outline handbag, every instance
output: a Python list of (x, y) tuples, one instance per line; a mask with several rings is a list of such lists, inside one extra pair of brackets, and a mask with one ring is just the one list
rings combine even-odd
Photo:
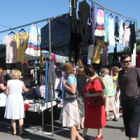
[(77, 89), (75, 94), (73, 94), (69, 92), (65, 89), (64, 94), (64, 99), (67, 100), (74, 100), (78, 98), (78, 91)]
[(87, 103), (88, 107), (99, 107), (104, 105), (105, 104), (104, 99), (104, 97), (102, 96), (99, 96), (95, 97), (87, 97), (86, 100), (87, 98)]
[(64, 99), (67, 100), (74, 100), (78, 98), (78, 90), (76, 88), (76, 93), (75, 94), (71, 93), (65, 89), (64, 94)]

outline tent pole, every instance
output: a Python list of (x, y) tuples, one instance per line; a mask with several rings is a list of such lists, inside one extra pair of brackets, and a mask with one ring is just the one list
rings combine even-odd
[[(52, 130), (52, 137), (54, 134), (54, 130), (53, 117), (53, 101), (52, 88), (52, 84), (50, 85), (51, 89), (51, 116)], [(49, 20), (49, 55), (50, 61), (52, 59), (51, 52), (51, 20)]]

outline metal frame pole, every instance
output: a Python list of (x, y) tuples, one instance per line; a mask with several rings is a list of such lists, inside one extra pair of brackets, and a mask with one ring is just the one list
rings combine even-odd
[[(52, 137), (54, 134), (54, 126), (53, 113), (53, 97), (52, 93), (53, 87), (52, 89), (52, 84), (50, 85), (51, 89), (51, 116), (52, 130)], [(51, 54), (51, 20), (49, 20), (49, 55), (50, 61), (52, 59)]]

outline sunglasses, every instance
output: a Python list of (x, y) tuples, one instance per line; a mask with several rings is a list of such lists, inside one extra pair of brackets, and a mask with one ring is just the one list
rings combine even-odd
[(129, 61), (122, 61), (125, 63), (131, 62), (131, 60), (127, 60)]

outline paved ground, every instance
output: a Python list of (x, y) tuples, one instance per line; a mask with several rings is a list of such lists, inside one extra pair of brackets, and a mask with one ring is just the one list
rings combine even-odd
[[(55, 125), (54, 129), (55, 133), (53, 137), (48, 134), (51, 134), (50, 113), (49, 111), (45, 113), (45, 121), (44, 132), (42, 131), (41, 122), (41, 114), (30, 113), (26, 113), (25, 126), (26, 135), (22, 137), (18, 136), (20, 135), (13, 136), (11, 132), (12, 132), (10, 121), (3, 118), (3, 114), (1, 112), (0, 117), (0, 140), (69, 140), (70, 138), (70, 134), (68, 130), (67, 129), (63, 129), (60, 124), (57, 123), (58, 119), (57, 115), (53, 116), (55, 117), (54, 124)], [(104, 128), (103, 129), (103, 133), (104, 139), (102, 140), (127, 140), (129, 139), (125, 136), (123, 124), (122, 117), (120, 117), (118, 122), (110, 121), (107, 122), (107, 126)], [(97, 130), (89, 129), (88, 134), (88, 138), (93, 140), (97, 133)], [(82, 134), (82, 130), (78, 132), (81, 134)], [(18, 132), (19, 134), (19, 131)]]

